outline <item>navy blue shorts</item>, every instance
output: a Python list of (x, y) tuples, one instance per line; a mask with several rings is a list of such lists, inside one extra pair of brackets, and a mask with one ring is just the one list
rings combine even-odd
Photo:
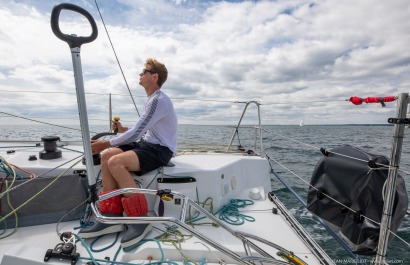
[(139, 176), (140, 176), (157, 168), (167, 165), (171, 158), (173, 154), (171, 150), (167, 147), (156, 144), (152, 144), (147, 142), (143, 140), (138, 141), (140, 142), (135, 142), (128, 144), (117, 146), (124, 152), (132, 150), (136, 153), (140, 162), (141, 171), (134, 172)]

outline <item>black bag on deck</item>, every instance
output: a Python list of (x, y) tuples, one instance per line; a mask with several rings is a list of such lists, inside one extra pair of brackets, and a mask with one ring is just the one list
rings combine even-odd
[[(307, 198), (308, 210), (323, 219), (334, 229), (339, 232), (355, 253), (366, 255), (373, 255), (377, 247), (380, 229), (379, 225), (350, 211), (334, 201), (323, 195), (323, 193), (328, 195), (337, 201), (363, 215), (379, 223), (381, 219), (384, 201), (383, 202), (382, 190), (388, 175), (388, 168), (375, 166), (375, 164), (390, 165), (387, 157), (368, 153), (358, 148), (347, 145), (332, 150), (318, 162), (312, 175), (310, 184), (317, 189), (310, 187)], [(405, 183), (402, 177), (398, 174), (397, 178), (392, 220), (390, 230), (396, 232), (406, 213), (408, 201)], [(394, 237), (389, 234), (389, 241)], [(353, 159), (348, 157), (358, 158)]]
[[(26, 205), (17, 211), (17, 215), (18, 227), (30, 226), (58, 222), (62, 216), (79, 205), (88, 198), (86, 180), (78, 175), (63, 175), (42, 193), (33, 199)], [(16, 180), (13, 187), (26, 183), (11, 191), (0, 199), (0, 219), (9, 214), (12, 210), (9, 205), (9, 202), (14, 209), (26, 202), (50, 183), (56, 177), (39, 177), (27, 182), (29, 179)], [(85, 203), (68, 214), (62, 221), (66, 221), (80, 219), (85, 209), (86, 205)], [(15, 214), (5, 219), (5, 222), (0, 222), (0, 231), (5, 228), (14, 228), (16, 224)], [(1, 192), (5, 191), (6, 188), (4, 184)], [(8, 178), (9, 186), (12, 181)]]

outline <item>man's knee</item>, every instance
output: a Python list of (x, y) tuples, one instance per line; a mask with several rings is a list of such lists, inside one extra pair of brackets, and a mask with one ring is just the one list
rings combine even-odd
[(107, 159), (107, 164), (109, 169), (112, 170), (110, 169), (115, 169), (116, 167), (120, 167), (124, 165), (122, 165), (122, 161), (120, 157), (120, 156), (113, 155), (111, 156)]
[(101, 154), (101, 162), (103, 163), (107, 163), (111, 157), (112, 157), (118, 154), (124, 152), (121, 149), (117, 148), (112, 148), (114, 149), (110, 149), (102, 153)]
[(129, 152), (124, 152), (111, 156), (107, 161), (107, 165), (110, 171), (114, 171), (124, 169), (131, 172), (136, 171), (140, 171), (140, 165), (138, 157), (133, 151), (127, 151)]

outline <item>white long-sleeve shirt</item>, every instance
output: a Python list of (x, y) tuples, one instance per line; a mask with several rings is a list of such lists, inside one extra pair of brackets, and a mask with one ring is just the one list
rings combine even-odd
[(122, 134), (110, 140), (110, 144), (113, 146), (117, 146), (130, 143), (136, 141), (142, 137), (146, 141), (150, 143), (157, 144), (168, 147), (173, 153), (175, 156), (177, 148), (177, 129), (178, 125), (177, 118), (173, 105), (169, 97), (159, 89), (146, 99), (143, 113), (135, 125)]

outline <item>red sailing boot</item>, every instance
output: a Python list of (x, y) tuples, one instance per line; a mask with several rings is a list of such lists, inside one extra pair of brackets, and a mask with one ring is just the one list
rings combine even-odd
[[(124, 224), (105, 224), (93, 219), (94, 224), (92, 226), (81, 228), (78, 234), (81, 238), (90, 238), (112, 233), (120, 232), (124, 230)], [(105, 216), (112, 217), (121, 217), (123, 213), (123, 207), (121, 201), (123, 195), (118, 195), (99, 202), (99, 209), (101, 213)], [(112, 191), (100, 192), (100, 196), (108, 193)]]
[(121, 199), (122, 205), (124, 209), (126, 214), (128, 217), (139, 216), (143, 216), (147, 214), (148, 210), (148, 205), (144, 194), (138, 194), (135, 194), (130, 197), (122, 197)]

